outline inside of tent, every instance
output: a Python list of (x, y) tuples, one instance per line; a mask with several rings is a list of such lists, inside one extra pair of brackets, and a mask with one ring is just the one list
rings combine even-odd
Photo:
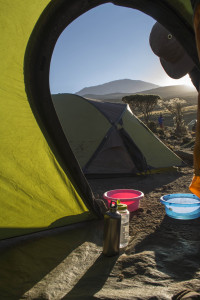
[[(96, 1), (85, 3), (77, 0), (75, 4), (63, 0), (57, 1), (47, 1), (39, 2), (35, 0), (32, 4), (26, 5), (24, 1), (15, 1), (12, 6), (2, 5), (1, 16), (2, 27), (1, 33), (3, 46), (1, 51), (2, 63), (1, 81), (4, 88), (1, 92), (1, 115), (2, 126), (1, 163), (2, 178), (1, 183), (1, 239), (52, 227), (55, 222), (64, 225), (70, 224), (85, 220), (101, 217), (100, 209), (95, 200), (90, 187), (74, 155), (57, 116), (51, 97), (49, 85), (49, 70), (52, 53), (57, 40), (62, 31), (75, 19), (88, 10), (107, 1)], [(149, 4), (148, 1), (120, 1), (113, 1), (113, 4), (131, 7), (150, 15), (169, 29), (182, 44), (197, 66), (199, 65), (192, 19), (193, 12), (190, 1), (168, 1)], [(28, 15), (32, 16), (27, 20)], [(18, 30), (23, 27), (23, 31)]]
[[(104, 201), (95, 198), (90, 186), (84, 174), (84, 169), (96, 172), (96, 160), (89, 168), (88, 163), (89, 159), (83, 158), (83, 170), (80, 166), (66, 136), (55, 109), (50, 92), (49, 83), (49, 71), (51, 58), (56, 41), (63, 30), (74, 20), (82, 14), (99, 5), (111, 2), (116, 5), (137, 9), (149, 15), (162, 24), (175, 35), (193, 61), (196, 67), (200, 68), (193, 22), (193, 9), (198, 1), (180, 0), (151, 1), (147, 0), (115, 0), (111, 1), (101, 0), (86, 1), (82, 0), (42, 0), (18, 0), (6, 1), (0, 0), (1, 6), (0, 14), (1, 32), (0, 59), (1, 68), (0, 77), (1, 87), (0, 91), (1, 139), (0, 154), (1, 158), (0, 195), (0, 236), (1, 242), (0, 299), (22, 299), (26, 292), (26, 299), (42, 299), (46, 296), (44, 289), (51, 289), (50, 299), (63, 299), (70, 289), (70, 285), (75, 284), (83, 273), (84, 267), (77, 275), (77, 252), (90, 270), (90, 277), (94, 275), (93, 269), (88, 263), (95, 263), (95, 267), (105, 274), (109, 273), (117, 258), (103, 261), (104, 271), (100, 268), (102, 261), (100, 256), (102, 244), (102, 229), (97, 221), (103, 218)], [(67, 284), (67, 290), (60, 291), (59, 298), (55, 297), (59, 281), (53, 280), (47, 275), (59, 266), (60, 275)], [(131, 122), (144, 129), (140, 122), (130, 116), (129, 112), (125, 110), (123, 122), (127, 132)], [(75, 281), (73, 277), (68, 278), (64, 271), (67, 265), (72, 268), (77, 277)], [(110, 122), (104, 117), (103, 131), (102, 138), (109, 129)], [(167, 155), (178, 164), (180, 159), (175, 157), (165, 148)], [(121, 141), (113, 134), (113, 138), (109, 142), (117, 141), (119, 150)], [(105, 283), (105, 277), (102, 277), (96, 290)], [(138, 171), (140, 167), (132, 164), (131, 169)], [(45, 282), (44, 286), (38, 285), (42, 278)], [(133, 133), (132, 139), (137, 146), (136, 137)], [(72, 299), (78, 299), (77, 294), (73, 294)], [(28, 292), (35, 287), (36, 293)], [(85, 245), (86, 239), (89, 243), (89, 247)], [(95, 106), (90, 105), (90, 109), (94, 110)], [(154, 167), (152, 162), (148, 167)], [(59, 228), (55, 232), (52, 228)], [(147, 136), (152, 136), (148, 131)], [(99, 114), (101, 120), (103, 115)], [(130, 160), (130, 156), (125, 158)]]

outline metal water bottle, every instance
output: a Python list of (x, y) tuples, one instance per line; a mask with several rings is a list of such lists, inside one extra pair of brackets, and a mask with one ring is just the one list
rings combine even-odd
[(103, 254), (107, 256), (113, 256), (118, 254), (119, 252), (120, 237), (121, 219), (121, 215), (117, 210), (117, 205), (116, 201), (111, 201), (110, 207), (109, 211), (105, 213), (104, 218), (104, 226), (103, 245)]

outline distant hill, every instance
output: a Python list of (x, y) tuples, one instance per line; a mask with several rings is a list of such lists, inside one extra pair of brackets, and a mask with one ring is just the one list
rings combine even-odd
[(169, 86), (161, 87), (153, 89), (143, 91), (142, 93), (145, 94), (153, 94), (160, 95), (162, 98), (167, 99), (177, 97), (181, 98), (190, 97), (196, 97), (198, 94), (195, 88), (185, 85), (172, 85), (174, 86)]
[(138, 80), (123, 79), (121, 80), (117, 80), (106, 83), (100, 85), (88, 87), (86, 87), (82, 89), (78, 92), (76, 94), (81, 96), (90, 95), (103, 95), (115, 93), (134, 93), (152, 89), (157, 88), (160, 86), (151, 83)]
[(172, 86), (168, 86), (155, 88), (133, 93), (114, 93), (103, 95), (95, 94), (97, 95), (91, 94), (87, 94), (83, 96), (86, 98), (95, 99), (104, 101), (115, 102), (121, 102), (121, 100), (124, 96), (138, 93), (139, 94), (154, 94), (158, 95), (164, 99), (176, 98), (181, 98), (187, 100), (188, 104), (192, 105), (197, 104), (197, 96), (198, 94), (195, 88), (189, 86), (183, 85), (174, 85)]

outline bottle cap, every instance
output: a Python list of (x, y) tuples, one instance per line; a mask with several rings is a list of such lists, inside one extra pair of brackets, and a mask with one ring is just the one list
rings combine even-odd
[(120, 199), (117, 199), (117, 205), (121, 204)]
[(126, 210), (127, 209), (127, 205), (125, 204), (120, 203), (120, 205), (119, 203), (117, 209), (120, 210)]

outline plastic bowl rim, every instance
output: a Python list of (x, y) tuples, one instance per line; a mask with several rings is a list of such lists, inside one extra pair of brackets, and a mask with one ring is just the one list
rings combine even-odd
[(116, 190), (112, 190), (106, 191), (103, 195), (103, 197), (108, 200), (116, 200), (120, 198), (118, 197), (116, 198), (112, 197), (112, 198), (108, 196), (107, 195), (108, 192), (121, 191), (133, 191), (138, 192), (141, 194), (136, 197), (128, 199), (126, 198), (121, 199), (119, 200), (124, 201), (139, 200), (144, 197), (144, 193), (138, 190), (132, 189), (114, 189)]
[[(200, 206), (200, 198), (193, 194), (186, 193), (182, 194), (183, 193), (180, 193), (176, 194), (170, 194), (162, 196), (161, 195), (160, 202), (166, 206), (183, 207), (189, 207)], [(185, 203), (184, 204), (178, 203), (176, 203), (170, 202), (170, 199), (164, 199), (164, 197), (168, 197), (172, 196), (171, 199), (181, 197), (177, 195), (180, 195), (193, 199), (197, 200), (199, 202), (193, 203), (187, 203), (189, 204)], [(176, 197), (173, 198), (173, 196), (177, 196)]]

